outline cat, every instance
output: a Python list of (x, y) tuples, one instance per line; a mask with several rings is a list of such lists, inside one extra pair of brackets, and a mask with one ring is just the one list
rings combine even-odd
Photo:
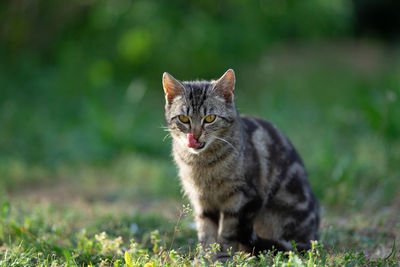
[(216, 260), (225, 261), (230, 258), (228, 248), (233, 252), (240, 250), (256, 254), (266, 250), (290, 251), (294, 249), (293, 240), (299, 252), (311, 248), (311, 240), (318, 240), (319, 214), (319, 205), (311, 189), (305, 168), (300, 157), (291, 143), (275, 126), (264, 120), (249, 116), (239, 116), (234, 103), (235, 75), (233, 70), (229, 68), (220, 79), (209, 81), (179, 81), (165, 71), (162, 80), (165, 96), (165, 114), (168, 130), (172, 136), (173, 156), (178, 168), (184, 191), (193, 206), (199, 242), (204, 249), (215, 243), (219, 244), (220, 250), (216, 256)]

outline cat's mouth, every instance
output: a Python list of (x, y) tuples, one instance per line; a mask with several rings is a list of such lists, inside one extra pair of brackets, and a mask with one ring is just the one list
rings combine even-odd
[(199, 146), (195, 147), (191, 147), (198, 150), (199, 150), (205, 147), (205, 142), (201, 142)]
[(200, 142), (195, 138), (194, 138), (193, 134), (189, 134), (187, 135), (188, 141), (188, 147), (190, 148), (197, 149), (201, 149), (205, 146), (205, 142)]

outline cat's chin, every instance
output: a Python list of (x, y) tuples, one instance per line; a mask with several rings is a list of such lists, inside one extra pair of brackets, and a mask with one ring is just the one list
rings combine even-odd
[(208, 143), (203, 142), (202, 145), (197, 148), (191, 148), (187, 149), (190, 150), (188, 151), (194, 154), (198, 154), (206, 150), (206, 149), (208, 145)]

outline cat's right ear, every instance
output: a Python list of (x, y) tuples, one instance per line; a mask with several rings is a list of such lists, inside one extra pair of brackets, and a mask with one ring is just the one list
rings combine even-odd
[(168, 102), (172, 101), (175, 97), (182, 94), (184, 89), (183, 85), (171, 75), (169, 73), (165, 72), (164, 72), (162, 80), (163, 84), (164, 91), (165, 93), (165, 97)]
[(219, 95), (223, 96), (225, 100), (230, 101), (232, 101), (234, 92), (235, 84), (235, 75), (233, 70), (229, 68), (220, 79), (214, 82), (215, 86), (214, 85), (215, 91), (220, 94)]

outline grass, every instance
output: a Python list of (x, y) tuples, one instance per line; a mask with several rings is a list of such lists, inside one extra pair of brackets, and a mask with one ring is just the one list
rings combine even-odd
[[(46, 179), (29, 184), (27, 178), (22, 183), (24, 188), (14, 188), (0, 198), (0, 266), (55, 265), (86, 265), (119, 266), (131, 262), (132, 266), (190, 265), (196, 255), (196, 236), (190, 210), (181, 204), (187, 202), (181, 199), (178, 179), (174, 179), (174, 166), (164, 159), (152, 159), (137, 155), (130, 155), (117, 159), (107, 166), (89, 165), (77, 166), (70, 168), (63, 166), (53, 171), (53, 179)], [(341, 265), (352, 266), (367, 265), (396, 266), (400, 260), (398, 243), (392, 243), (400, 238), (400, 207), (397, 199), (392, 205), (373, 210), (364, 207), (361, 211), (350, 207), (322, 205), (321, 240), (310, 254), (268, 254), (258, 257), (241, 254), (236, 255), (234, 263), (240, 266), (269, 266), (273, 264), (277, 266), (312, 266)], [(20, 174), (28, 175), (35, 172), (28, 168), (20, 170)], [(205, 257), (203, 264), (208, 265), (210, 260)], [(146, 183), (142, 182), (143, 177), (147, 177)], [(173, 185), (168, 189), (167, 183)]]
[[(177, 203), (169, 203), (168, 207), (174, 216), (169, 217), (156, 212), (142, 207), (128, 208), (122, 206), (118, 208), (113, 205), (101, 203), (84, 204), (80, 201), (73, 203), (56, 204), (43, 201), (35, 204), (26, 197), (15, 197), (11, 202), (3, 202), (1, 206), (0, 237), (2, 244), (0, 248), (0, 266), (25, 266), (30, 265), (41, 266), (74, 265), (83, 266), (90, 265), (113, 266), (173, 266), (190, 265), (198, 252), (194, 230), (191, 223), (190, 209), (186, 206), (174, 211), (173, 207), (180, 207)], [(354, 213), (349, 220), (344, 221), (343, 216), (333, 215), (324, 216), (320, 243), (315, 243), (313, 249), (306, 254), (292, 253), (265, 254), (258, 257), (244, 254), (236, 254), (230, 266), (269, 266), (273, 264), (277, 266), (334, 266), (338, 265), (355, 266), (365, 265), (374, 266), (396, 266), (399, 262), (398, 245), (393, 243), (394, 235), (399, 235), (399, 227), (390, 229), (391, 219), (399, 219), (395, 209), (380, 215), (379, 223), (375, 220), (366, 220), (364, 212)], [(204, 265), (210, 265), (211, 250), (200, 262)]]
[[(157, 92), (147, 88), (130, 110), (132, 102), (126, 101), (106, 111), (101, 109), (98, 103), (89, 103), (86, 110), (79, 110), (82, 121), (78, 123), (64, 121), (61, 114), (64, 109), (55, 107), (54, 114), (15, 99), (9, 99), (0, 109), (0, 122), (6, 126), (0, 133), (0, 142), (4, 150), (0, 155), (0, 266), (42, 266), (75, 265), (130, 266), (191, 265), (198, 251), (191, 213), (186, 205), (188, 201), (182, 197), (175, 167), (168, 156), (170, 141), (163, 141), (162, 123), (163, 102), (161, 86)], [(395, 49), (390, 50), (375, 44), (346, 42), (299, 45), (278, 45), (271, 49), (254, 64), (236, 69), (238, 83), (235, 95), (240, 112), (257, 115), (270, 120), (286, 133), (298, 149), (306, 164), (312, 185), (322, 206), (321, 240), (307, 254), (291, 253), (266, 254), (258, 257), (242, 254), (235, 255), (231, 266), (338, 266), (398, 266), (400, 262), (400, 200), (398, 196), (400, 151), (400, 53)], [(207, 254), (199, 263), (209, 265)], [(31, 111), (33, 120), (22, 123)], [(40, 83), (46, 80), (42, 77), (35, 82)]]

